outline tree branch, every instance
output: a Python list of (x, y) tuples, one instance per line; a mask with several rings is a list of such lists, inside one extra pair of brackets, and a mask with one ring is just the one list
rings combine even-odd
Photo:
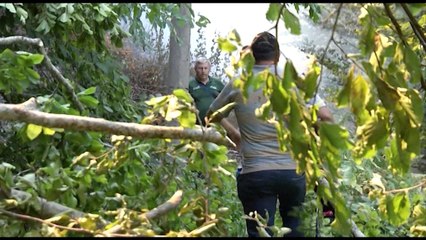
[(423, 32), (421, 27), (411, 12), (408, 8), (406, 4), (407, 3), (400, 3), (400, 4), (404, 10), (408, 17), (410, 21), (410, 24), (415, 34), (419, 40), (423, 47), (424, 51), (426, 51), (426, 38)]
[(72, 100), (79, 110), (81, 114), (83, 112), (84, 108), (80, 101), (78, 99), (77, 95), (76, 95), (72, 86), (68, 79), (65, 78), (60, 72), (52, 63), (45, 50), (43, 42), (38, 38), (31, 38), (20, 36), (11, 36), (9, 37), (0, 38), (0, 45), (7, 45), (19, 43), (33, 45), (37, 47), (44, 57), (44, 61), (49, 71), (53, 73), (59, 81), (59, 82), (63, 84), (71, 96)]
[[(41, 209), (39, 213), (42, 217), (50, 218), (59, 214), (66, 213), (72, 218), (80, 218), (87, 214), (63, 205), (43, 199), (44, 198), (37, 197), (37, 199), (41, 205)], [(155, 208), (143, 214), (147, 219), (154, 219), (167, 213), (176, 208), (181, 203), (183, 191), (179, 189), (169, 200)], [(80, 228), (72, 228), (59, 225), (48, 222), (42, 219), (26, 215), (19, 214), (5, 210), (0, 208), (0, 213), (3, 213), (12, 217), (39, 222), (45, 224), (62, 229), (78, 232), (91, 234), (93, 235), (94, 233), (88, 230)], [(24, 200), (31, 197), (29, 193), (15, 189), (11, 189), (11, 197), (20, 200)], [(101, 233), (101, 235), (114, 236), (133, 236), (131, 235), (121, 235), (116, 233), (122, 229), (122, 225), (117, 225)], [(107, 221), (105, 225), (110, 224)]]
[(182, 200), (182, 194), (183, 194), (182, 190), (178, 190), (169, 200), (144, 214), (149, 219), (153, 219), (163, 215), (170, 211), (174, 209), (179, 205)]
[(315, 96), (317, 95), (320, 84), (322, 82), (323, 70), (323, 62), (327, 53), (329, 47), (331, 43), (334, 38), (334, 35), (337, 29), (337, 25), (339, 18), (340, 13), (342, 8), (343, 3), (340, 3), (339, 7), (338, 7), (334, 24), (332, 29), (332, 33), (324, 51), (324, 52), (319, 62), (320, 62), (321, 66), (320, 69), (320, 73), (319, 80), (316, 87), (314, 95), (314, 105), (316, 100)]
[[(182, 190), (178, 190), (169, 200), (155, 208), (145, 213), (144, 215), (148, 220), (153, 219), (163, 215), (168, 212), (174, 209), (179, 205), (182, 200)], [(116, 225), (111, 228), (103, 232), (103, 234), (107, 235), (114, 234), (122, 230), (122, 226), (120, 225)]]
[[(97, 118), (60, 114), (45, 113), (34, 110), (29, 110), (23, 107), (23, 104), (0, 104), (0, 120), (19, 121), (52, 128), (61, 128), (78, 131), (87, 131), (104, 132), (112, 134), (130, 136), (141, 139), (148, 138), (179, 139), (189, 139), (197, 141), (206, 141), (229, 147), (235, 147), (235, 144), (227, 138), (223, 136), (213, 128), (208, 128), (204, 131), (200, 128), (190, 129), (192, 128), (175, 127), (157, 126), (144, 124), (109, 121), (101, 118)], [(36, 100), (32, 98), (24, 104), (27, 106), (35, 104)]]
[[(52, 217), (61, 213), (68, 213), (68, 215), (72, 218), (78, 218), (83, 217), (85, 213), (79, 211), (60, 204), (38, 197), (37, 198), (37, 199), (41, 206), (40, 215), (43, 217), (49, 218)], [(14, 189), (11, 189), (11, 197), (15, 198), (16, 199), (23, 200), (27, 199), (31, 197), (31, 194), (30, 194), (26, 192)]]
[(400, 26), (392, 13), (390, 9), (389, 4), (385, 3), (384, 2), (385, 11), (388, 16), (390, 19), (395, 28), (397, 33), (401, 40), (404, 45), (404, 46), (408, 46), (405, 40), (405, 38), (403, 34)]

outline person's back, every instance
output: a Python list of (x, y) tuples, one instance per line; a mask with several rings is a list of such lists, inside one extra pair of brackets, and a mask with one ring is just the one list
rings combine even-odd
[[(244, 102), (241, 91), (233, 86), (233, 81), (230, 81), (211, 105), (207, 114), (208, 118), (214, 112), (229, 103), (236, 102), (235, 111), (241, 135), (241, 149), (243, 156), (242, 172), (237, 177), (237, 184), (238, 196), (244, 208), (244, 213), (248, 215), (255, 211), (263, 217), (266, 217), (265, 209), (269, 215), (268, 227), (274, 225), (274, 219), (277, 203), (279, 199), (279, 209), (283, 225), (293, 230), (285, 236), (303, 236), (302, 232), (298, 231), (299, 219), (290, 213), (296, 207), (300, 207), (304, 200), (306, 191), (305, 174), (296, 174), (296, 163), (291, 158), (289, 153), (280, 152), (277, 130), (274, 124), (259, 119), (254, 111), (268, 101), (263, 94), (263, 89), (249, 90), (247, 102)], [(274, 36), (267, 32), (262, 32), (255, 37), (250, 47), (255, 59), (253, 70), (254, 76), (269, 67), (271, 73), (275, 73), (275, 66), (279, 58), (279, 46)], [(252, 220), (246, 220), (248, 237), (258, 237), (257, 223)], [(322, 99), (318, 116), (322, 118), (330, 117)], [(220, 115), (214, 119), (218, 121), (225, 116)], [(278, 74), (283, 74), (282, 69), (277, 69)]]
[[(243, 101), (242, 96), (238, 89), (227, 87), (232, 86), (231, 82), (224, 90), (223, 95), (234, 96), (230, 99), (222, 98), (217, 99), (211, 107), (213, 109), (217, 109), (217, 106), (227, 105), (222, 101), (236, 102), (237, 104), (234, 109), (241, 135), (241, 152), (244, 158), (242, 174), (261, 170), (296, 169), (295, 163), (290, 157), (289, 153), (284, 153), (279, 150), (279, 143), (277, 137), (277, 131), (275, 125), (259, 119), (255, 114), (255, 110), (263, 105), (267, 100), (263, 94), (263, 88), (255, 90), (249, 89), (248, 97), (246, 102)], [(274, 66), (266, 65), (254, 65), (253, 70), (253, 76), (267, 68), (274, 72)], [(279, 69), (277, 71), (283, 71)]]

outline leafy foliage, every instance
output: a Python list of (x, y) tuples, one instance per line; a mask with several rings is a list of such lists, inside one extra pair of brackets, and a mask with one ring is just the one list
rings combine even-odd
[[(304, 208), (299, 212), (307, 236), (314, 236), (314, 212), (321, 213), (321, 200), (334, 204), (336, 217), (331, 224), (319, 214), (322, 236), (351, 236), (351, 219), (366, 236), (425, 236), (425, 178), (410, 174), (409, 169), (412, 161), (420, 155), (425, 118), (424, 96), (425, 82), (423, 35), (425, 4), (403, 4), (373, 4), (355, 5), (360, 11), (357, 28), (359, 52), (351, 56), (352, 67), (345, 66), (342, 85), (334, 99), (335, 103), (350, 110), (355, 120), (356, 130), (354, 136), (338, 123), (320, 123), (318, 132), (314, 127), (317, 117), (313, 108), (305, 106), (304, 101), (316, 94), (322, 68), (317, 63), (336, 67), (319, 54), (305, 76), (299, 76), (291, 61), (286, 60), (284, 76), (280, 77), (273, 72), (265, 71), (256, 76), (251, 73), (255, 58), (248, 51), (238, 60), (231, 56), (231, 65), (236, 69), (226, 72), (231, 75), (241, 72), (235, 84), (246, 94), (249, 87), (262, 88), (269, 101), (258, 110), (259, 117), (276, 123), (282, 150), (289, 150), (298, 164), (298, 171), (306, 171), (309, 189)], [(234, 171), (236, 164), (227, 154), (227, 148), (213, 143), (188, 140), (140, 139), (97, 132), (75, 132), (27, 123), (11, 123), (6, 144), (0, 145), (0, 235), (6, 237), (29, 236), (204, 236), (245, 236), (244, 216), (236, 195)], [(134, 102), (131, 97), (130, 80), (120, 62), (110, 53), (123, 45), (121, 40), (132, 35), (141, 46), (149, 47), (149, 34), (139, 19), (144, 15), (153, 26), (162, 29), (170, 24), (171, 16), (178, 14), (179, 4), (108, 4), (104, 3), (72, 4), (0, 4), (0, 32), (3, 36), (26, 35), (42, 39), (51, 60), (71, 82), (78, 99), (86, 108), (79, 112), (62, 86), (42, 62), (47, 58), (21, 42), (0, 49), (0, 93), (8, 103), (21, 103), (30, 96), (36, 96), (40, 111), (58, 114), (92, 116), (119, 121), (196, 128), (193, 102), (186, 91), (177, 88), (172, 94)], [(290, 4), (272, 3), (264, 17), (277, 23), (276, 30), (282, 26), (295, 34), (300, 33), (300, 19), (288, 8)], [(65, 214), (45, 216), (39, 197), (85, 213), (82, 217), (72, 218)], [(184, 192), (181, 204), (164, 215), (148, 218), (152, 211), (180, 189)], [(219, 37), (216, 41), (221, 52), (231, 53), (241, 47), (238, 31), (233, 31), (226, 37)], [(297, 11), (305, 7), (314, 21), (321, 20), (320, 4), (292, 4)], [(182, 23), (206, 26), (209, 20), (201, 16), (199, 20), (181, 19)], [(288, 229), (272, 226), (277, 235), (285, 234)], [(328, 184), (319, 186), (315, 194), (312, 188), (324, 178)], [(120, 25), (120, 19), (130, 24), (127, 33)], [(25, 192), (25, 198), (15, 197), (14, 190)], [(343, 5), (336, 6), (336, 22)], [(216, 124), (215, 129), (224, 134), (223, 129)], [(254, 216), (254, 220), (261, 223), (265, 220)], [(321, 54), (328, 54), (328, 45)], [(332, 35), (330, 41), (337, 44)]]

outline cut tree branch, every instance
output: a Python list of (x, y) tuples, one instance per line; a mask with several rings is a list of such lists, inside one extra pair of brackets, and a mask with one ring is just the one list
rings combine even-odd
[[(65, 213), (72, 218), (78, 218), (83, 217), (85, 213), (79, 211), (60, 204), (38, 197), (36, 198), (41, 206), (41, 209), (39, 213), (42, 217), (44, 217), (49, 218), (62, 213)], [(14, 189), (11, 189), (11, 197), (22, 201), (31, 197), (31, 194), (30, 194), (26, 192)]]
[[(43, 198), (37, 197), (38, 202), (41, 206), (39, 214), (44, 218), (50, 218), (60, 214), (65, 213), (69, 216), (74, 219), (83, 217), (86, 213), (73, 209), (55, 202), (49, 201)], [(183, 190), (178, 190), (169, 200), (155, 208), (143, 214), (148, 219), (154, 219), (163, 215), (178, 207), (182, 200)], [(2, 209), (0, 209), (0, 213), (6, 214), (12, 217), (39, 222), (51, 225), (51, 226), (72, 231), (93, 234), (93, 232), (84, 229), (78, 228), (74, 228), (66, 227), (48, 222), (41, 219), (26, 215), (19, 214)], [(14, 189), (11, 189), (11, 197), (22, 201), (31, 197), (31, 194), (26, 192)], [(122, 225), (117, 225), (103, 232), (99, 235), (115, 236), (119, 236), (116, 233), (122, 229)], [(107, 221), (105, 225), (110, 224)], [(131, 235), (125, 235), (128, 236), (133, 236)]]
[(49, 71), (51, 71), (60, 82), (62, 84), (63, 84), (70, 95), (74, 104), (76, 105), (80, 112), (83, 112), (84, 108), (82, 104), (78, 99), (77, 95), (76, 95), (72, 86), (68, 79), (65, 78), (60, 72), (52, 63), (48, 56), (43, 43), (41, 39), (37, 38), (31, 38), (20, 36), (11, 36), (9, 37), (0, 38), (0, 45), (9, 45), (13, 44), (20, 43), (31, 45), (33, 45), (37, 47), (44, 57), (44, 61)]
[(203, 131), (201, 127), (195, 128), (172, 127), (133, 123), (129, 123), (110, 121), (100, 118), (87, 117), (62, 114), (58, 114), (46, 113), (35, 110), (36, 106), (36, 98), (32, 98), (23, 104), (0, 104), (0, 120), (18, 121), (35, 124), (41, 126), (53, 128), (60, 128), (77, 131), (91, 131), (108, 133), (118, 135), (130, 136), (141, 139), (150, 138), (177, 139), (189, 139), (197, 141), (206, 141), (229, 147), (235, 147), (235, 144), (230, 140), (222, 135), (213, 128), (208, 128)]
[[(183, 194), (182, 190), (178, 190), (169, 200), (155, 208), (145, 213), (144, 215), (148, 220), (156, 218), (165, 214), (176, 208), (180, 203), (182, 200), (182, 194)], [(117, 225), (101, 233), (107, 235), (114, 234), (122, 230), (122, 226), (121, 225)]]

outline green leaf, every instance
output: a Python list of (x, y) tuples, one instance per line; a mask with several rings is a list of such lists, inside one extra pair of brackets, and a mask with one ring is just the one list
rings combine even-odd
[(301, 28), (300, 23), (298, 17), (297, 17), (287, 9), (285, 8), (283, 12), (283, 18), (286, 28), (290, 30), (290, 33), (297, 35), (300, 35), (301, 31)]
[(327, 141), (329, 144), (337, 149), (343, 150), (352, 148), (352, 144), (349, 140), (349, 136), (350, 136), (348, 131), (337, 124), (333, 124), (325, 122), (320, 122), (319, 134), (321, 139)]
[(28, 57), (28, 59), (30, 59), (35, 66), (35, 64), (39, 64), (43, 61), (44, 57), (42, 54), (30, 54)]
[(232, 41), (236, 41), (238, 44), (241, 40), (240, 36), (236, 30), (237, 29), (233, 29), (233, 30), (229, 32), (227, 38)]
[(99, 101), (93, 97), (91, 96), (78, 96), (79, 101), (80, 101), (87, 106), (92, 107), (96, 107), (99, 103)]
[(60, 18), (59, 16), (59, 21), (63, 22), (64, 23), (68, 22), (69, 21), (69, 17), (67, 13), (68, 12), (63, 12), (65, 13), (61, 14)]
[(29, 123), (31, 124), (28, 124), (26, 133), (29, 139), (32, 140), (36, 138), (41, 133), (42, 129), (42, 127), (38, 125), (33, 124)]
[(365, 79), (360, 75), (356, 76), (358, 77), (352, 78), (353, 82), (349, 85), (351, 86), (350, 93), (350, 104), (352, 112), (356, 115), (357, 119), (357, 122), (360, 124), (364, 123), (369, 117), (368, 111), (365, 108), (371, 98), (371, 95), (368, 83), (366, 79)]
[(50, 27), (48, 23), (45, 19), (44, 18), (35, 30), (35, 31), (39, 32), (43, 32), (45, 34), (49, 32), (50, 31)]
[(298, 78), (298, 75), (296, 70), (291, 60), (288, 60), (285, 65), (284, 74), (282, 81), (282, 87), (283, 85), (284, 89), (289, 90), (294, 86), (294, 82), (297, 82)]
[(420, 61), (418, 57), (415, 53), (410, 47), (404, 47), (404, 61), (407, 68), (411, 75), (411, 81), (412, 83), (416, 83), (420, 82), (421, 74), (421, 69), (422, 69)]
[(305, 92), (305, 100), (311, 99), (312, 98), (317, 86), (317, 80), (319, 76), (320, 72), (320, 67), (317, 65), (313, 65), (315, 64), (311, 65), (307, 73), (305, 78), (303, 80), (303, 88), (302, 88)]
[(266, 15), (266, 19), (270, 21), (276, 21), (278, 18), (280, 14), (281, 6), (283, 6), (279, 3), (270, 3)]
[(344, 78), (345, 82), (344, 86), (338, 94), (337, 99), (337, 106), (340, 107), (345, 107), (349, 105), (351, 88), (351, 85), (353, 81), (354, 75), (354, 67), (351, 67), (350, 70), (349, 70), (346, 78)]
[(179, 115), (178, 120), (181, 126), (183, 127), (190, 128), (194, 127), (196, 122), (196, 118), (195, 114), (189, 111), (182, 111), (180, 117)]
[(2, 3), (1, 2), (0, 7), (3, 7), (7, 9), (12, 13), (16, 13), (16, 10), (14, 4), (10, 3)]
[(396, 226), (400, 226), (402, 224), (407, 220), (410, 215), (410, 202), (405, 192), (401, 192), (403, 193), (399, 193), (392, 197), (393, 196), (386, 196), (386, 207), (388, 215), (389, 220), (392, 224)]
[(76, 94), (79, 96), (85, 95), (89, 95), (95, 93), (96, 91), (96, 87), (91, 87), (87, 89), (85, 89), (85, 90), (78, 93)]
[(17, 14), (20, 18), (20, 20), (24, 25), (26, 22), (27, 17), (28, 19), (28, 12), (23, 9), (22, 7), (18, 6), (16, 7), (17, 13)]

